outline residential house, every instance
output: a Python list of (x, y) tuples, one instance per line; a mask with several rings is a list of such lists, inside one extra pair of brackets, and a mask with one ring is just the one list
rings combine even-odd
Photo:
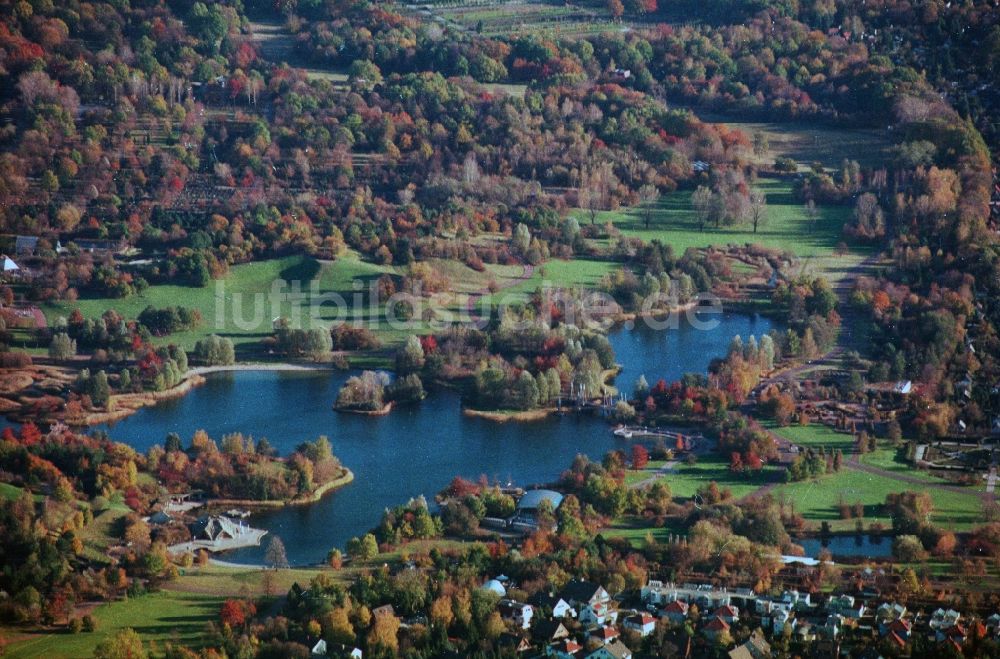
[(632, 655), (631, 650), (618, 639), (615, 639), (610, 642), (598, 648), (586, 656), (586, 659), (631, 659)]
[(310, 654), (311, 657), (326, 657), (328, 653), (327, 650), (327, 644), (325, 640), (321, 639), (311, 648)]
[(586, 604), (581, 607), (578, 614), (578, 619), (580, 623), (586, 626), (593, 625), (599, 625), (614, 624), (617, 619), (618, 611), (610, 607), (610, 602), (597, 602)]
[(876, 618), (880, 621), (884, 621), (888, 622), (892, 620), (904, 617), (907, 612), (907, 608), (905, 605), (898, 603), (890, 603), (883, 603), (876, 609)]
[(792, 616), (791, 611), (787, 608), (775, 608), (770, 613), (769, 617), (765, 619), (769, 622), (773, 634), (777, 635), (782, 633), (786, 625), (790, 625), (793, 631), (796, 625), (796, 619)]
[(791, 604), (793, 609), (797, 610), (803, 606), (807, 607), (812, 606), (811, 596), (810, 593), (801, 593), (796, 590), (787, 590), (782, 593), (780, 601), (787, 604)]
[(989, 633), (996, 635), (1000, 632), (1000, 613), (994, 613), (986, 619), (986, 626)]
[(945, 610), (940, 608), (934, 611), (928, 624), (932, 631), (936, 631), (943, 630), (958, 624), (961, 618), (961, 614), (953, 609)]
[(511, 621), (522, 629), (529, 629), (531, 626), (531, 621), (534, 611), (531, 605), (508, 599), (500, 600), (499, 609), (502, 618), (507, 621)]
[(833, 639), (837, 638), (843, 625), (844, 617), (839, 614), (831, 614), (827, 616), (822, 625), (819, 626), (817, 630), (824, 638)]
[(630, 630), (637, 632), (641, 637), (645, 637), (651, 634), (655, 631), (656, 623), (656, 619), (652, 616), (646, 613), (636, 613), (625, 618), (623, 622), (623, 627)]
[(715, 616), (703, 629), (703, 634), (708, 638), (714, 640), (725, 632), (728, 633), (730, 629), (730, 625), (725, 621)]
[(938, 642), (948, 641), (949, 640), (953, 641), (957, 648), (960, 649), (962, 644), (964, 643), (968, 635), (966, 627), (961, 624), (956, 624), (944, 629), (936, 630), (935, 637)]
[(568, 638), (570, 634), (567, 628), (559, 620), (540, 620), (535, 623), (533, 630), (534, 638), (543, 643), (548, 644), (553, 643)]
[(866, 610), (863, 602), (857, 600), (852, 596), (846, 594), (830, 598), (827, 604), (827, 610), (832, 613), (840, 615), (846, 618), (857, 620), (863, 616)]
[(171, 522), (173, 518), (168, 514), (161, 510), (154, 513), (149, 517), (148, 522), (154, 525), (163, 525)]
[(735, 648), (729, 652), (730, 659), (768, 659), (772, 656), (770, 645), (766, 640), (762, 631), (758, 629), (753, 632), (748, 640), (743, 644)]
[(577, 659), (577, 655), (582, 652), (583, 646), (571, 638), (567, 638), (546, 647), (546, 656), (556, 659)]
[(739, 621), (739, 608), (732, 605), (724, 605), (715, 610), (713, 615), (726, 621), (730, 626)]
[(327, 655), (341, 659), (363, 659), (363, 653), (361, 649), (356, 647), (342, 644), (337, 644), (332, 647), (332, 649), (328, 650)]
[(498, 642), (501, 648), (514, 650), (518, 654), (527, 652), (531, 650), (532, 646), (528, 639), (522, 635), (507, 632), (503, 632), (499, 637)]
[(579, 609), (588, 604), (606, 603), (610, 601), (610, 595), (602, 586), (586, 581), (574, 579), (566, 584), (559, 596), (567, 602)]
[(590, 631), (588, 636), (596, 640), (602, 644), (606, 644), (620, 636), (620, 632), (615, 627), (607, 626), (601, 626)]
[(2, 272), (6, 275), (16, 275), (20, 271), (20, 267), (14, 260), (4, 254), (2, 257)]
[(904, 618), (898, 618), (884, 623), (880, 623), (879, 628), (880, 635), (884, 637), (891, 634), (895, 634), (905, 640), (909, 640), (912, 629), (912, 623)]
[(687, 603), (679, 600), (674, 600), (668, 604), (663, 610), (663, 615), (669, 619), (672, 624), (682, 624), (687, 618), (689, 606)]
[(807, 643), (811, 643), (817, 639), (817, 626), (807, 620), (803, 620), (796, 628), (793, 634), (796, 639), (800, 642)]
[(543, 608), (551, 611), (552, 618), (575, 618), (577, 614), (576, 610), (566, 600), (551, 593), (539, 592), (527, 601), (537, 610)]

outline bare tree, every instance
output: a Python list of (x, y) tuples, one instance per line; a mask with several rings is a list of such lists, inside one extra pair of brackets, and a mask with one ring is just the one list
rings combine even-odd
[(651, 220), (653, 209), (660, 196), (659, 190), (653, 185), (648, 184), (642, 186), (638, 192), (639, 198), (643, 206), (644, 225), (645, 229), (649, 229)]
[(819, 212), (814, 200), (810, 199), (806, 203), (804, 208), (806, 216), (814, 229), (818, 220)]
[(582, 175), (580, 187), (578, 191), (578, 203), (580, 207), (588, 210), (592, 224), (596, 224), (596, 215), (598, 210), (606, 209), (610, 203), (609, 199), (612, 189), (617, 186), (617, 179), (614, 174), (610, 163), (603, 162)]
[(768, 211), (767, 206), (766, 195), (759, 188), (752, 188), (749, 197), (749, 213), (753, 228), (753, 233), (757, 234), (758, 226), (761, 224), (766, 223)]
[(714, 193), (706, 186), (699, 186), (692, 195), (691, 202), (699, 222), (699, 230), (703, 232), (707, 221), (711, 219)]

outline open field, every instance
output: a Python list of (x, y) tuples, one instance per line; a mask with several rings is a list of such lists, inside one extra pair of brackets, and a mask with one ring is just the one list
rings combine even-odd
[[(352, 303), (356, 294), (366, 293), (368, 282), (393, 269), (363, 261), (354, 253), (349, 253), (335, 261), (321, 263), (309, 257), (295, 256), (234, 266), (226, 277), (203, 288), (171, 285), (153, 285), (142, 294), (126, 298), (82, 297), (75, 302), (58, 302), (46, 305), (43, 309), (50, 323), (60, 316), (66, 317), (77, 307), (85, 317), (98, 317), (106, 310), (113, 309), (128, 319), (134, 319), (147, 306), (162, 307), (179, 305), (198, 310), (202, 316), (201, 326), (165, 337), (160, 341), (176, 343), (188, 349), (199, 339), (214, 333), (231, 337), (236, 345), (238, 356), (255, 346), (263, 336), (271, 333), (271, 319), (280, 315), (292, 318), (293, 299), (301, 304), (303, 321), (308, 318), (311, 282), (315, 281), (319, 295), (333, 292), (340, 293), (348, 304)], [(299, 282), (302, 292), (289, 294), (290, 287), (276, 289), (284, 298), (276, 305), (270, 298), (274, 281)], [(323, 318), (335, 316), (337, 309), (329, 303), (320, 308)], [(348, 317), (355, 318), (368, 311), (366, 304)], [(353, 282), (363, 283), (363, 290), (357, 293), (353, 287)]]
[(862, 463), (892, 472), (902, 474), (909, 478), (917, 478), (931, 484), (953, 484), (949, 481), (936, 476), (915, 467), (901, 458), (897, 449), (891, 448), (880, 448), (872, 452), (859, 457)]
[[(777, 469), (767, 466), (758, 473), (747, 475), (730, 472), (728, 461), (717, 455), (700, 456), (696, 465), (688, 465), (682, 461), (677, 465), (676, 469), (664, 475), (660, 481), (670, 486), (672, 495), (676, 498), (689, 498), (695, 495), (698, 489), (707, 485), (714, 480), (721, 489), (729, 489), (735, 498), (739, 498), (756, 490), (770, 482), (777, 476)], [(645, 474), (637, 480), (649, 475)]]
[(669, 518), (664, 526), (650, 527), (648, 521), (636, 516), (625, 516), (616, 520), (608, 527), (602, 529), (600, 534), (608, 538), (626, 538), (632, 546), (639, 547), (645, 544), (647, 536), (651, 535), (656, 542), (666, 542), (671, 534), (684, 535), (683, 524), (678, 523), (675, 527)]
[(887, 132), (879, 129), (864, 129), (809, 125), (801, 123), (747, 122), (727, 120), (725, 116), (717, 116), (710, 113), (700, 113), (695, 109), (696, 115), (710, 123), (723, 123), (729, 127), (740, 130), (752, 139), (757, 132), (767, 137), (769, 150), (760, 156), (750, 155), (751, 160), (759, 164), (771, 165), (777, 157), (789, 157), (798, 163), (800, 172), (809, 169), (813, 163), (819, 163), (827, 169), (840, 169), (844, 160), (854, 160), (866, 167), (883, 165), (886, 160), (886, 152), (891, 143)]
[(140, 634), (147, 645), (154, 644), (162, 650), (164, 643), (172, 642), (192, 647), (198, 647), (206, 623), (217, 618), (224, 597), (167, 591), (161, 591), (126, 600), (97, 606), (91, 613), (97, 624), (96, 632), (74, 635), (62, 630), (44, 634), (31, 634), (7, 647), (5, 656), (18, 658), (41, 657), (91, 657), (96, 644), (129, 626)]
[(771, 424), (766, 426), (776, 434), (785, 439), (799, 446), (815, 449), (824, 448), (828, 451), (840, 449), (846, 454), (853, 450), (856, 442), (853, 436), (849, 433), (839, 433), (825, 425), (819, 424), (811, 424), (807, 426), (799, 426), (795, 425), (783, 427)]
[[(824, 521), (828, 522), (834, 531), (854, 530), (856, 520), (840, 520), (838, 506), (841, 499), (849, 505), (860, 501), (865, 507), (864, 525), (868, 525), (875, 521), (882, 523), (886, 528), (891, 528), (891, 518), (880, 513), (880, 506), (884, 503), (886, 494), (920, 489), (913, 484), (848, 469), (824, 476), (818, 479), (780, 485), (770, 493), (779, 501), (783, 497), (787, 504), (794, 504), (795, 510), (803, 515), (807, 521), (819, 526)], [(981, 501), (976, 490), (970, 488), (968, 494), (949, 491), (938, 488), (923, 488), (931, 497), (935, 506), (930, 520), (939, 526), (955, 530), (967, 530), (983, 521)]]
[(551, 4), (528, 1), (507, 2), (495, 0), (474, 0), (466, 2), (456, 2), (447, 0), (408, 5), (409, 10), (424, 20), (450, 24), (458, 28), (490, 36), (518, 33), (549, 34), (556, 36), (568, 36), (622, 29), (622, 25), (612, 23), (611, 14), (603, 8), (581, 7), (570, 4)]
[[(624, 235), (638, 237), (646, 241), (657, 240), (671, 245), (678, 256), (690, 247), (699, 248), (754, 243), (790, 251), (800, 257), (828, 257), (834, 254), (837, 244), (843, 240), (842, 228), (851, 211), (847, 206), (819, 206), (819, 217), (813, 222), (806, 215), (804, 206), (793, 197), (791, 182), (773, 179), (760, 179), (759, 186), (767, 197), (768, 219), (754, 234), (750, 225), (717, 228), (709, 225), (701, 232), (697, 217), (691, 205), (691, 190), (681, 190), (665, 196), (655, 204), (649, 227), (645, 226), (644, 209), (637, 208), (598, 212), (597, 222), (612, 222)], [(589, 213), (577, 209), (576, 215), (581, 224), (590, 222)]]

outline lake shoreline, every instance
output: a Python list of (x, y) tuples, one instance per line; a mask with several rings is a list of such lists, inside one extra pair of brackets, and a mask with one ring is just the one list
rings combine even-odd
[(211, 499), (206, 502), (206, 506), (239, 506), (259, 509), (264, 508), (273, 509), (294, 506), (309, 505), (317, 502), (328, 493), (354, 482), (355, 476), (351, 469), (343, 466), (343, 473), (339, 476), (324, 483), (307, 495), (290, 499), (278, 500), (219, 499)]
[(533, 422), (543, 420), (554, 414), (558, 413), (558, 408), (546, 408), (517, 411), (489, 410), (481, 410), (464, 407), (462, 410), (462, 414), (467, 417), (483, 419), (498, 423), (517, 422)]

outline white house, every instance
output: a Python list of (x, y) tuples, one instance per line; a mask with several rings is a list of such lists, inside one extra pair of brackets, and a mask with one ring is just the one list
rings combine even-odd
[(630, 630), (637, 632), (641, 637), (645, 637), (651, 634), (655, 631), (656, 619), (647, 613), (638, 613), (626, 617), (623, 622), (623, 627)]
[(794, 607), (801, 604), (801, 605), (810, 606), (812, 605), (810, 593), (801, 593), (796, 590), (785, 591), (782, 592), (781, 602), (790, 604)]
[(773, 634), (777, 635), (781, 634), (787, 624), (794, 630), (796, 623), (795, 619), (791, 614), (789, 610), (782, 608), (776, 608), (770, 612), (770, 623)]
[(511, 622), (523, 629), (529, 629), (531, 626), (531, 620), (533, 616), (533, 607), (529, 604), (522, 603), (507, 599), (499, 601), (499, 610), (503, 619)]
[(617, 610), (611, 609), (608, 602), (594, 602), (596, 603), (586, 604), (579, 610), (578, 619), (583, 625), (599, 625), (614, 624), (617, 619)]

